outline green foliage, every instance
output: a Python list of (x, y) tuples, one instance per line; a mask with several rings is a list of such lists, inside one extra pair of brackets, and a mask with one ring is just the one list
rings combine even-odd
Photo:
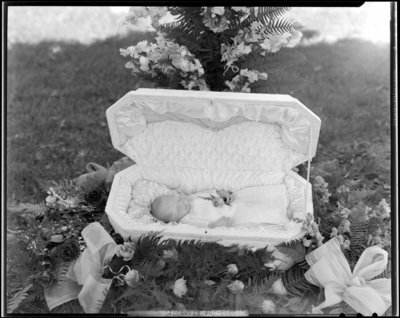
[(11, 313), (15, 310), (17, 309), (20, 304), (28, 295), (28, 293), (27, 293), (29, 290), (33, 285), (34, 284), (29, 284), (24, 288), (13, 296), (12, 298), (8, 300), (7, 305), (7, 313)]
[(304, 275), (307, 270), (298, 266), (294, 266), (289, 269), (285, 271), (282, 277), (282, 281), (285, 287), (290, 294), (298, 296), (301, 296), (308, 292), (309, 292), (315, 295), (318, 295), (320, 291), (319, 287), (316, 286), (308, 282)]
[(25, 213), (31, 214), (35, 217), (37, 217), (43, 215), (48, 209), (45, 204), (46, 203), (42, 202), (37, 204), (27, 203), (20, 203), (17, 205), (7, 205), (7, 210), (14, 214), (27, 214)]
[(291, 258), (294, 262), (295, 263), (301, 263), (305, 258), (307, 248), (304, 246), (302, 240), (295, 240), (288, 243), (282, 243), (275, 246), (278, 251), (282, 253), (287, 257)]
[[(215, 32), (204, 24), (201, 7), (166, 7), (175, 17), (177, 21), (156, 26), (156, 30), (166, 34), (166, 38), (182, 46), (186, 46), (191, 54), (199, 60), (204, 70), (204, 79), (211, 91), (229, 91), (225, 82), (233, 79), (238, 74), (224, 68), (226, 61), (222, 63), (221, 44), (230, 45), (234, 43), (233, 39), (237, 36), (239, 31), (250, 30), (253, 23), (260, 23), (265, 27), (261, 32), (261, 26), (255, 28), (260, 32), (260, 43), (269, 36), (274, 36), (303, 28), (299, 23), (280, 17), (291, 9), (287, 7), (251, 7), (249, 16), (245, 17), (243, 12), (238, 12), (225, 6), (224, 18), (229, 19), (229, 27), (221, 32)], [(235, 66), (244, 69), (254, 70), (268, 74), (268, 80), (258, 80), (249, 86), (253, 93), (288, 93), (295, 89), (299, 89), (308, 83), (309, 81), (282, 71), (295, 64), (306, 60), (299, 52), (291, 54), (292, 49), (286, 48), (285, 52), (267, 53), (265, 58), (259, 54), (260, 47), (252, 41), (252, 48), (253, 52), (248, 55), (244, 55), (235, 62)], [(161, 72), (156, 71), (157, 76), (147, 74), (141, 70), (133, 74), (153, 82), (159, 87), (175, 89), (184, 89), (181, 84), (182, 76), (176, 72), (168, 72), (167, 78), (177, 76), (175, 80), (167, 81)], [(163, 62), (158, 60), (156, 64), (162, 68)], [(169, 61), (165, 65), (172, 65)]]
[(55, 271), (56, 276), (55, 277), (58, 282), (64, 282), (66, 279), (66, 274), (68, 270), (71, 263), (72, 262), (62, 261), (58, 264), (58, 265)]

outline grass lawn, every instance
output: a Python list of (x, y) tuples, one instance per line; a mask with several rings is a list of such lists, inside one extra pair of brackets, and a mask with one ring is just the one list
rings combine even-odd
[[(138, 87), (152, 87), (132, 76), (124, 66), (128, 60), (119, 55), (119, 48), (125, 48), (151, 35), (142, 33), (132, 33), (122, 38), (108, 31), (114, 28), (115, 17), (101, 10), (84, 8), (63, 10), (56, 7), (59, 12), (55, 14), (49, 11), (44, 12), (48, 29), (59, 24), (63, 25), (59, 32), (69, 35), (61, 39), (49, 39), (38, 31), (38, 7), (26, 14), (23, 23), (18, 18), (22, 12), (10, 16), (10, 22), (17, 21), (9, 31), (12, 41), (7, 52), (7, 136), (6, 197), (8, 201), (40, 203), (47, 195), (39, 191), (36, 179), (52, 180), (71, 179), (83, 174), (87, 163), (94, 162), (104, 166), (124, 156), (112, 147), (105, 114), (106, 109), (128, 92)], [(360, 184), (381, 192), (381, 197), (389, 198), (390, 173), (389, 110), (389, 45), (378, 45), (364, 40), (344, 39), (331, 44), (321, 42), (298, 47), (309, 61), (292, 69), (294, 73), (310, 81), (308, 87), (291, 93), (323, 120), (317, 154), (313, 161), (313, 173), (323, 176), (332, 188), (351, 180), (363, 180)], [(49, 313), (43, 299), (15, 311), (22, 313)], [(81, 308), (76, 300), (52, 310), (53, 313), (81, 313)], [(23, 279), (34, 265), (27, 262), (18, 269), (16, 282)], [(10, 240), (9, 250), (18, 247)], [(70, 42), (84, 38), (91, 41)], [(8, 219), (9, 228), (13, 228), (12, 222)], [(40, 39), (36, 43), (28, 38)], [(80, 23), (87, 18), (87, 23)]]

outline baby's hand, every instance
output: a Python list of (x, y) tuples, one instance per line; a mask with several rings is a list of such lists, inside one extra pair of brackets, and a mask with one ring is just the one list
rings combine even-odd
[(231, 227), (232, 225), (232, 219), (229, 217), (224, 217), (226, 216), (222, 217), (216, 221), (209, 224), (210, 229), (211, 228), (220, 227), (224, 226), (225, 227)]

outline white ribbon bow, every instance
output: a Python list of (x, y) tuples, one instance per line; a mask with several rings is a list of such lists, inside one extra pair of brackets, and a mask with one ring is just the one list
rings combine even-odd
[(103, 267), (109, 263), (114, 254), (117, 245), (112, 238), (97, 221), (88, 225), (82, 232), (82, 236), (87, 244), (86, 248), (76, 261), (71, 264), (66, 275), (67, 280), (63, 282), (59, 282), (46, 289), (45, 294), (46, 301), (50, 310), (68, 301), (78, 298), (81, 305), (86, 313), (98, 313), (101, 309), (111, 283), (113, 279), (105, 279), (101, 277)]
[(379, 316), (383, 315), (391, 305), (391, 279), (372, 279), (383, 272), (387, 266), (388, 258), (387, 252), (379, 247), (375, 246), (369, 247), (363, 252), (352, 273), (347, 260), (341, 250), (339, 242), (335, 236), (328, 242), (307, 255), (306, 260), (311, 267), (305, 274), (306, 279), (313, 284), (325, 288), (325, 301), (314, 309), (319, 309), (335, 305), (343, 300), (358, 312), (365, 316), (371, 316), (374, 312)]

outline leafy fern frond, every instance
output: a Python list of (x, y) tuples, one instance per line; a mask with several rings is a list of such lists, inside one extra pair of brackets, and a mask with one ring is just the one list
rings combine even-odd
[(34, 284), (30, 284), (28, 285), (16, 294), (15, 293), (14, 297), (9, 300), (7, 304), (7, 313), (11, 313), (16, 309), (18, 308), (21, 303), (28, 295), (28, 291), (33, 285)]
[(277, 250), (286, 256), (292, 259), (296, 263), (302, 262), (305, 258), (306, 250), (306, 248), (301, 241), (295, 241), (292, 243), (282, 243), (278, 245), (275, 246)]
[(70, 262), (62, 261), (58, 266), (56, 272), (56, 278), (58, 282), (64, 282), (66, 279), (66, 274), (69, 268), (70, 264)]
[(25, 203), (21, 203), (17, 205), (11, 205), (7, 206), (7, 208), (11, 213), (16, 214), (24, 214), (28, 213), (31, 214), (36, 217), (37, 216), (43, 215), (48, 209), (45, 204), (46, 203), (42, 202), (38, 204)]
[(290, 8), (288, 7), (254, 7), (252, 8), (251, 8), (249, 17), (244, 20), (241, 24), (241, 27), (250, 27), (250, 25), (254, 22), (260, 22), (264, 25), (267, 25), (272, 22), (272, 21), (277, 19), (286, 12), (290, 10)]
[(304, 275), (307, 270), (301, 268), (297, 266), (295, 266), (284, 272), (282, 277), (282, 281), (285, 287), (289, 293), (298, 296), (302, 296), (305, 292), (309, 291), (317, 295), (319, 291), (318, 287), (308, 282)]

